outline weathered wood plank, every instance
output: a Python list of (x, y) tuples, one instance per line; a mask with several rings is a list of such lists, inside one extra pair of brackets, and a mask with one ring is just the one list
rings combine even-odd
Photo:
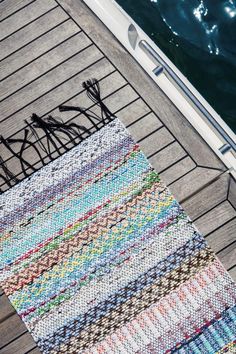
[(217, 254), (217, 255), (226, 269), (228, 269), (236, 265), (236, 240), (231, 244), (227, 247), (218, 253)]
[[(101, 87), (101, 98), (106, 99), (114, 94), (114, 91), (121, 89), (127, 83), (125, 79), (111, 66), (109, 66), (109, 71), (104, 70), (105, 75), (103, 76), (100, 75), (95, 77), (99, 80), (99, 84)], [(83, 107), (87, 109), (90, 108), (100, 115), (100, 110), (88, 97), (85, 91), (82, 86), (82, 81), (78, 85), (78, 83), (74, 84), (72, 81), (71, 86), (71, 90), (72, 98), (70, 98), (61, 102), (66, 105)], [(77, 123), (79, 122), (85, 125), (87, 118), (85, 122), (81, 117), (82, 115), (77, 112), (73, 111), (66, 111), (60, 114), (57, 107), (50, 112), (51, 116), (56, 116), (60, 115), (62, 119), (66, 122), (70, 120), (79, 115), (80, 119)], [(85, 79), (91, 78), (93, 76), (89, 76)], [(109, 107), (112, 109), (114, 107)], [(105, 103), (108, 104), (108, 102)]]
[[(55, 48), (51, 50), (30, 64), (24, 67), (0, 83), (0, 101), (5, 99), (12, 94), (33, 81), (40, 77), (39, 80), (44, 81), (41, 77), (66, 60), (70, 58), (84, 48), (91, 44), (90, 40), (88, 38), (84, 33), (80, 32)], [(37, 84), (37, 89), (41, 88), (40, 87), (40, 83)], [(62, 69), (62, 71), (65, 71), (64, 65)], [(43, 82), (42, 84), (47, 85)], [(72, 65), (74, 65), (74, 60)], [(78, 57), (75, 59), (78, 60)]]
[(121, 45), (117, 42), (109, 31), (92, 12), (88, 10), (81, 0), (77, 1), (73, 1), (59, 0), (58, 2), (66, 9), (77, 22), (96, 43), (101, 49), (112, 61), (141, 96), (152, 108), (157, 115), (188, 151), (192, 158), (199, 164), (212, 167), (225, 169), (225, 167), (219, 159), (194, 129), (190, 124), (176, 108), (173, 104), (157, 86), (140, 67)]
[(211, 169), (204, 168), (198, 167), (177, 181), (171, 184), (170, 189), (174, 196), (175, 195), (177, 199), (180, 203), (184, 200), (188, 198), (199, 190), (205, 186), (213, 180), (218, 176), (219, 176), (219, 171)]
[[(138, 97), (134, 90), (129, 86), (120, 74), (116, 70), (115, 72), (101, 80), (100, 83), (102, 87), (102, 95), (103, 101), (112, 113), (116, 114), (117, 111), (123, 110), (123, 108)], [(90, 109), (99, 117), (101, 117), (101, 109), (97, 105), (92, 103), (84, 90), (80, 95), (78, 95), (71, 100), (69, 100), (66, 104), (85, 107)], [(91, 128), (91, 124), (88, 120), (84, 115), (73, 112), (64, 112), (59, 114), (63, 117), (63, 120), (67, 121), (69, 120), (82, 125), (89, 129)], [(55, 109), (52, 114), (58, 114)]]
[[(100, 79), (105, 76), (114, 71), (114, 68), (107, 59), (101, 57), (94, 63), (92, 58), (83, 56), (85, 57), (75, 64), (77, 70), (81, 67), (81, 71), (79, 71), (67, 80), (47, 93), (47, 94), (40, 97), (36, 97), (35, 101), (34, 101), (12, 116), (11, 119), (7, 119), (2, 126), (2, 135), (7, 136), (17, 131), (25, 126), (24, 119), (29, 119), (32, 113), (34, 112), (41, 116), (54, 109), (64, 102), (70, 99), (73, 95), (82, 91), (81, 83), (89, 78), (94, 77)], [(88, 65), (82, 71), (81, 64)]]
[[(215, 252), (220, 252), (222, 248), (224, 248), (227, 244), (231, 244), (232, 242), (236, 241), (236, 218), (230, 221), (229, 221), (224, 225), (219, 228), (206, 237), (207, 241), (214, 251)], [(236, 257), (235, 259), (235, 264), (236, 262)]]
[[(109, 108), (112, 113), (116, 114), (127, 115), (126, 110), (130, 111), (130, 103), (137, 100), (138, 97), (135, 91), (129, 86), (121, 75), (116, 71), (105, 77), (100, 81), (101, 89), (101, 96), (105, 105)], [(88, 108), (92, 110), (97, 116), (101, 117), (101, 112), (100, 108), (89, 99), (85, 91), (84, 90), (81, 94), (77, 95), (70, 100), (65, 103), (74, 106), (80, 106)], [(91, 124), (84, 115), (68, 111), (66, 112), (60, 113), (64, 121), (71, 121), (71, 120), (77, 124), (81, 124), (90, 130)], [(139, 109), (139, 104), (136, 108), (133, 103), (131, 108), (135, 108), (136, 116), (134, 117), (140, 116), (141, 112)], [(52, 115), (58, 115), (58, 110), (52, 111)]]
[(155, 153), (159, 150), (163, 148), (174, 140), (173, 136), (171, 135), (165, 127), (164, 127), (150, 135), (139, 143), (146, 156), (149, 157), (153, 154)]
[(150, 134), (155, 130), (161, 127), (163, 125), (162, 124), (158, 118), (152, 113), (149, 113), (148, 115), (141, 119), (136, 122), (130, 126), (129, 125), (128, 129), (135, 141), (139, 141), (145, 137)]
[(40, 354), (41, 353), (37, 347), (35, 348), (28, 353), (26, 354)]
[(230, 202), (236, 210), (236, 182), (232, 176), (230, 179), (229, 185), (228, 198)]
[(196, 194), (181, 204), (185, 210), (190, 217), (194, 220), (202, 215), (218, 204), (226, 200), (227, 195), (229, 175), (223, 175), (216, 181), (215, 181), (201, 191)]
[[(60, 8), (55, 8), (38, 19), (20, 30), (16, 32), (6, 39), (0, 43), (0, 61), (7, 57), (11, 55), (17, 51), (33, 41), (37, 38), (39, 38), (45, 33), (49, 31), (56, 26), (60, 24), (64, 21), (68, 19), (68, 15)], [(17, 57), (18, 61), (18, 66), (21, 65), (21, 66), (24, 65), (24, 60), (20, 55), (20, 51)], [(14, 65), (13, 68), (9, 67), (7, 72), (6, 70), (6, 75), (8, 75), (9, 71), (11, 72), (15, 70)], [(21, 60), (22, 60), (23, 60), (23, 64), (21, 64)], [(19, 56), (21, 59), (19, 60)]]
[[(42, 18), (50, 15), (52, 18), (46, 21), (46, 25), (54, 25), (54, 21), (59, 25), (29, 44), (20, 49), (15, 53), (9, 56), (5, 59), (1, 61), (0, 66), (0, 80), (2, 80), (13, 73), (42, 55), (49, 50), (54, 47), (58, 45), (73, 35), (77, 33), (81, 30), (70, 19), (62, 23), (59, 15), (58, 14), (58, 9), (62, 15), (61, 9), (58, 8)], [(37, 27), (34, 32), (37, 33), (38, 29)], [(1, 43), (0, 46), (1, 49)], [(21, 58), (21, 60), (18, 59)]]
[[(12, 342), (1, 349), (1, 354), (25, 354), (32, 350), (36, 349), (35, 347), (36, 345), (32, 337), (29, 332), (26, 332)], [(38, 353), (39, 354), (40, 353), (39, 349), (38, 352), (35, 351), (35, 354)]]
[(117, 117), (121, 120), (126, 127), (133, 123), (145, 115), (151, 112), (150, 109), (140, 97), (136, 100), (124, 109), (117, 113)]
[(151, 157), (149, 159), (150, 162), (156, 170), (159, 173), (166, 169), (170, 166), (177, 162), (181, 159), (187, 156), (186, 152), (184, 150), (177, 141), (174, 141), (174, 142), (159, 152), (155, 154)]
[(137, 98), (138, 98), (138, 96), (136, 92), (134, 91), (130, 85), (126, 85), (123, 89), (119, 91), (115, 94), (110, 96), (104, 100), (105, 103), (112, 112), (116, 113), (116, 111), (121, 109), (123, 107)]
[[(111, 111), (112, 113), (116, 114), (116, 111), (120, 110), (120, 109), (134, 100), (138, 97), (136, 93), (132, 88), (131, 86), (126, 84), (123, 88), (120, 89), (116, 92), (110, 95), (102, 101), (104, 101), (104, 102)], [(102, 111), (100, 109), (96, 104), (92, 109), (94, 113), (95, 113), (100, 116)]]
[(38, 1), (38, 0), (29, 5), (21, 10), (17, 12), (0, 23), (0, 40), (1, 40), (10, 35), (21, 28), (40, 16), (42, 15), (56, 6), (57, 6), (57, 3), (53, 0), (42, 0)]
[[(65, 63), (54, 69), (32, 83), (28, 85), (18, 92), (13, 96), (8, 98), (1, 103), (2, 111), (2, 121), (7, 118), (8, 118), (4, 125), (11, 127), (13, 119), (17, 112), (18, 122), (21, 120), (19, 117), (23, 117), (25, 111), (23, 108), (29, 107), (29, 104), (37, 100), (46, 94), (58, 87), (62, 84), (80, 73), (84, 74), (85, 73), (84, 69), (102, 58), (102, 54), (93, 46), (91, 46), (83, 51), (75, 55)], [(20, 124), (18, 124), (18, 128), (20, 128)]]
[[(83, 49), (85, 50), (75, 55), (60, 65), (28, 85), (22, 89), (12, 96), (8, 97), (1, 103), (2, 113), (2, 120), (10, 116), (21, 109), (32, 101), (43, 95), (52, 89), (56, 86), (68, 79), (79, 71), (83, 70), (87, 65), (91, 64), (102, 57), (102, 54), (98, 51), (94, 45), (93, 45), (85, 49), (90, 44), (88, 37), (82, 35), (81, 40), (77, 40), (77, 46), (72, 51), (75, 53)], [(11, 78), (11, 80), (14, 80), (15, 73)]]
[[(224, 201), (219, 205), (214, 208), (210, 211), (195, 221), (195, 224), (204, 235), (207, 235), (215, 230), (230, 220), (235, 216), (236, 216), (236, 212), (235, 211), (228, 201)], [(221, 242), (227, 237), (226, 232), (221, 236)], [(211, 238), (210, 234), (208, 238), (213, 240), (213, 235)], [(236, 233), (236, 228), (235, 231)]]
[(9, 300), (5, 294), (3, 294), (0, 298), (0, 323), (4, 321), (7, 318), (14, 314), (15, 311), (12, 305), (11, 305)]
[(6, 345), (15, 338), (26, 332), (26, 328), (24, 323), (23, 322), (17, 314), (15, 314), (10, 317), (0, 324), (0, 349)]
[(233, 268), (229, 270), (229, 273), (233, 280), (236, 282), (236, 266), (233, 267)]
[(8, 0), (0, 3), (0, 21), (4, 20), (7, 17), (13, 14), (14, 12), (18, 11), (32, 2), (36, 0)]
[(188, 156), (183, 159), (164, 171), (165, 172), (161, 172), (160, 175), (163, 181), (166, 185), (170, 185), (171, 184), (176, 180), (184, 175), (190, 171), (196, 166), (192, 159)]

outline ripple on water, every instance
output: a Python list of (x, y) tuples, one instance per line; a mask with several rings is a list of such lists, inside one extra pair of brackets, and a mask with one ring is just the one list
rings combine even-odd
[(234, 131), (236, 132), (236, 49), (236, 0), (153, 0), (116, 0), (136, 21), (185, 75), (216, 110)]

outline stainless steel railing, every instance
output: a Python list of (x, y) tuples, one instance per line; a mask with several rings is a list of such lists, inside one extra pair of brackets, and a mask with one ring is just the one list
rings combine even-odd
[(223, 155), (225, 153), (232, 148), (236, 153), (236, 143), (228, 134), (224, 129), (215, 119), (199, 100), (191, 91), (181, 79), (174, 71), (152, 47), (148, 42), (144, 40), (140, 40), (138, 44), (141, 49), (146, 53), (151, 60), (157, 63), (157, 67), (152, 72), (157, 76), (164, 70), (190, 100), (211, 124), (217, 131), (222, 137), (226, 143), (219, 149)]

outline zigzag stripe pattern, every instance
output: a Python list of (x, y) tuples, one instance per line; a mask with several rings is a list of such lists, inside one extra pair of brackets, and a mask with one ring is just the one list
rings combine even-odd
[[(119, 306), (119, 303), (113, 303), (115, 310), (110, 310), (108, 314), (96, 321), (91, 323), (87, 326), (78, 334), (76, 333), (72, 326), (72, 332), (78, 339), (77, 345), (71, 348), (71, 344), (69, 342), (67, 348), (68, 353), (73, 348), (74, 351), (87, 348), (90, 342), (91, 346), (98, 341), (102, 340), (104, 336), (108, 335), (111, 331), (116, 329), (128, 321), (132, 320), (136, 315), (166, 295), (184, 282), (188, 280), (190, 276), (194, 274), (194, 269), (190, 263), (183, 264), (183, 265), (159, 280), (145, 291), (136, 294), (134, 298), (128, 299), (124, 304)], [(208, 253), (203, 252), (203, 256), (199, 257), (196, 263), (200, 270), (205, 265), (209, 258), (209, 261), (213, 260)], [(49, 342), (46, 342), (49, 349), (54, 347), (55, 342), (54, 340), (51, 348)], [(67, 338), (67, 332), (65, 328), (62, 336)], [(119, 322), (117, 322), (117, 317), (119, 318)], [(62, 347), (65, 348), (65, 342)], [(133, 302), (134, 301), (135, 305), (133, 308)]]
[[(139, 147), (137, 144), (133, 146), (133, 143), (130, 150), (123, 158), (119, 158), (116, 155), (117, 151), (111, 151), (111, 156), (113, 159), (109, 160), (115, 165), (109, 165), (104, 169), (100, 172), (96, 174), (94, 178), (90, 178), (82, 183), (78, 187), (75, 181), (75, 179), (71, 178), (66, 185), (70, 186), (70, 190), (65, 195), (61, 194), (63, 189), (60, 185), (60, 189), (56, 189), (57, 193), (55, 194), (57, 203), (52, 204), (53, 199), (52, 192), (50, 189), (48, 194), (44, 191), (47, 197), (50, 202), (49, 206), (46, 208), (45, 204), (43, 209), (35, 213), (35, 215), (30, 217), (31, 218), (26, 219), (21, 222), (20, 226), (26, 226), (32, 223), (32, 222), (38, 215), (42, 214), (52, 207), (53, 205), (57, 205), (64, 201), (67, 196), (71, 196), (79, 190), (83, 188), (89, 184), (98, 181), (103, 176), (111, 171), (116, 169), (126, 161), (129, 156), (134, 154), (139, 151)], [(11, 234), (6, 234), (0, 238), (0, 242), (1, 242), (8, 238)], [(34, 206), (38, 207), (42, 204), (37, 205), (37, 198), (34, 202)], [(94, 164), (90, 164), (90, 172)], [(18, 212), (16, 216), (20, 216)], [(130, 145), (130, 138), (128, 142)], [(115, 157), (117, 160), (113, 161)], [(121, 147), (122, 150), (122, 144)], [(114, 158), (113, 156), (114, 153)]]
[[(164, 262), (161, 262), (155, 269), (151, 269), (140, 278), (137, 280), (129, 284), (123, 289), (121, 289), (115, 294), (108, 299), (102, 304), (100, 303), (78, 319), (75, 319), (73, 323), (68, 327), (64, 327), (57, 331), (57, 336), (61, 335), (62, 338), (71, 334), (78, 335), (81, 330), (88, 327), (94, 323), (94, 321), (100, 320), (104, 316), (112, 310), (117, 310), (117, 307), (127, 302), (127, 300), (138, 294), (138, 293), (146, 288), (146, 293), (149, 294), (151, 293), (149, 286), (154, 286), (156, 280), (158, 284), (162, 275), (163, 277), (165, 273), (171, 272), (174, 266), (178, 266), (178, 252), (177, 252), (174, 259), (171, 257)], [(210, 262), (213, 259), (210, 257), (211, 251), (207, 250), (205, 255), (205, 252), (198, 252), (194, 261), (197, 265), (198, 269), (202, 259), (205, 260), (208, 256)], [(180, 272), (182, 277), (186, 268), (187, 263), (184, 267), (179, 270), (175, 269), (177, 276)], [(194, 268), (191, 266), (191, 272), (194, 272)], [(186, 276), (191, 273), (186, 272)], [(137, 308), (136, 304), (134, 310), (138, 309)], [(175, 280), (171, 278), (167, 280)], [(112, 330), (112, 326), (108, 327)], [(130, 314), (127, 314), (129, 319)], [(170, 282), (168, 286), (171, 287)], [(52, 339), (52, 346), (54, 342)], [(142, 300), (144, 297), (142, 295)]]
[(178, 203), (150, 165), (138, 146), (118, 119), (115, 119), (77, 146), (0, 196), (0, 207), (2, 224), (0, 238), (1, 247), (0, 272), (0, 284), (26, 325), (43, 354), (99, 354), (141, 354), (145, 353), (166, 354), (174, 353), (191, 354), (235, 352), (236, 338), (236, 286)]
[[(6, 289), (6, 294), (9, 295), (15, 291), (23, 287), (24, 285), (29, 284), (36, 278), (40, 276), (43, 272), (49, 269), (69, 255), (73, 254), (73, 252), (78, 252), (83, 247), (103, 233), (105, 233), (115, 225), (120, 222), (122, 222), (127, 214), (132, 215), (132, 207), (137, 206), (141, 207), (145, 205), (147, 198), (151, 204), (155, 199), (156, 195), (162, 192), (158, 184), (148, 190), (137, 196), (112, 212), (89, 225), (86, 230), (82, 232), (78, 232), (67, 242), (60, 244), (58, 249), (49, 253), (44, 257), (39, 259), (38, 263), (32, 264), (26, 269), (16, 275), (5, 280), (4, 286)], [(144, 196), (146, 198), (143, 202)], [(156, 194), (152, 195), (156, 191)]]

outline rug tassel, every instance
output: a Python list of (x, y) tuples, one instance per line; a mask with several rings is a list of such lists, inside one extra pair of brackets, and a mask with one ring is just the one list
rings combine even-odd
[[(86, 133), (90, 133), (86, 127), (79, 125), (75, 123), (65, 123), (60, 121), (54, 117), (50, 116), (44, 119), (41, 118), (34, 113), (31, 118), (34, 124), (32, 127), (35, 136), (39, 137), (35, 128), (41, 128), (44, 132), (46, 136), (47, 142), (48, 151), (47, 152), (50, 157), (51, 155), (50, 143), (61, 156), (60, 148), (62, 147), (66, 150), (69, 150), (67, 143), (70, 142), (76, 145), (76, 138), (83, 140), (82, 134), (86, 132)], [(66, 137), (66, 144), (62, 141), (62, 137), (57, 134), (62, 132)], [(38, 138), (39, 142), (41, 140)]]
[[(0, 137), (0, 142), (8, 149), (12, 156), (17, 158), (20, 162), (21, 170), (18, 174), (23, 173), (26, 178), (32, 173), (27, 172), (28, 170), (33, 172), (37, 171), (37, 168), (24, 158), (23, 154), (26, 148), (31, 147), (35, 150), (39, 158), (39, 162), (45, 165), (45, 161), (40, 152), (44, 151), (49, 159), (54, 161), (53, 153), (56, 152), (61, 156), (64, 152), (60, 151), (62, 147), (67, 151), (69, 150), (68, 143), (78, 144), (78, 139), (81, 141), (94, 132), (91, 129), (73, 122), (69, 122), (65, 123), (51, 116), (44, 118), (39, 117), (37, 114), (33, 113), (31, 117), (32, 123), (29, 124), (26, 120), (27, 128), (23, 129), (24, 134), (23, 138), (16, 139)], [(100, 115), (86, 108), (66, 105), (60, 105), (59, 108), (60, 112), (67, 111), (77, 111), (86, 117), (96, 131), (100, 129), (105, 124), (113, 120), (115, 117), (102, 100), (99, 82), (95, 79), (91, 79), (83, 82), (83, 87), (86, 91), (88, 98), (102, 110)], [(0, 160), (0, 166), (3, 172), (0, 174), (0, 178), (11, 188), (11, 181), (18, 182), (19, 180), (16, 175), (9, 170), (1, 157)], [(17, 144), (21, 143), (20, 151), (16, 152), (11, 146)], [(40, 130), (44, 132), (46, 141), (46, 143), (43, 142), (39, 132)], [(36, 141), (32, 142), (29, 139), (29, 131), (34, 137)], [(87, 136), (83, 136), (85, 132)], [(102, 125), (98, 123), (103, 123)]]
[(114, 116), (112, 113), (105, 104), (102, 99), (101, 96), (100, 86), (98, 80), (94, 78), (83, 82), (82, 86), (87, 90), (87, 95), (96, 105), (97, 103), (101, 110), (102, 121), (103, 120), (108, 119), (108, 121), (111, 121)]
[(73, 106), (61, 105), (59, 106), (59, 110), (60, 112), (69, 111), (76, 111), (86, 116), (86, 117), (90, 122), (95, 129), (98, 130), (98, 126), (95, 122), (101, 120), (100, 117), (96, 116), (94, 113), (87, 109), (87, 111), (85, 108)]
[[(24, 151), (27, 144), (33, 147), (37, 153), (40, 158), (41, 161), (42, 159), (42, 158), (36, 146), (34, 146), (32, 142), (31, 142), (27, 139), (28, 137), (29, 130), (25, 128), (24, 133), (24, 137), (23, 139), (17, 138), (19, 139), (14, 139), (10, 138), (6, 139), (2, 136), (0, 138), (0, 142), (9, 150), (12, 155), (19, 159), (21, 166), (22, 171), (27, 178), (29, 174), (26, 171), (26, 167), (30, 169), (34, 172), (37, 170), (34, 166), (24, 159), (23, 154)], [(11, 146), (12, 144), (16, 144), (17, 143), (22, 143), (21, 148), (19, 152), (15, 152)]]
[[(0, 178), (10, 187), (11, 187), (11, 181), (14, 181), (16, 184), (18, 181), (18, 179), (14, 175), (7, 167), (4, 161), (0, 155), (0, 166), (3, 171), (4, 175), (2, 174), (0, 174)], [(1, 188), (0, 190), (1, 192)]]
[[(40, 118), (37, 114), (33, 113), (31, 119), (34, 124), (33, 126), (37, 128), (41, 128), (44, 132), (46, 136), (47, 140), (48, 149), (48, 153), (51, 157), (50, 142), (60, 156), (61, 154), (59, 147), (63, 146), (67, 151), (67, 147), (65, 145), (57, 135), (55, 132), (56, 129), (54, 129), (53, 124), (52, 124), (45, 119), (44, 121), (41, 117)], [(57, 145), (55, 141), (57, 141), (58, 144), (59, 142), (59, 146)]]
[(109, 122), (115, 117), (104, 103), (101, 97), (100, 86), (98, 80), (94, 79), (91, 79), (86, 81), (82, 84), (83, 87), (86, 91), (87, 95), (92, 101), (93, 102), (100, 107), (101, 111), (101, 116), (98, 115), (93, 112), (89, 109), (86, 109), (78, 106), (60, 105), (59, 108), (60, 112), (67, 111), (77, 111), (86, 116), (87, 118), (91, 123), (95, 129), (99, 129), (98, 124), (97, 126), (97, 121), (101, 121), (105, 124), (106, 119)]

